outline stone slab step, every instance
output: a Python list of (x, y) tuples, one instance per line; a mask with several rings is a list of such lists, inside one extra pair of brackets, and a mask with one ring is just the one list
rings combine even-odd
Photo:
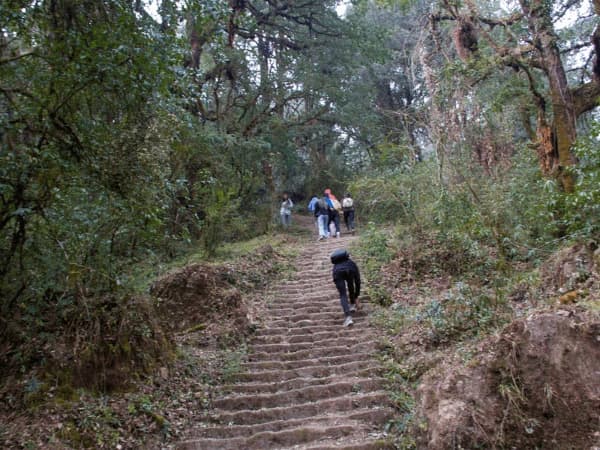
[(305, 324), (305, 326), (297, 327), (278, 327), (260, 328), (255, 332), (255, 336), (260, 337), (270, 335), (282, 335), (286, 336), (313, 335), (318, 333), (333, 332), (342, 335), (342, 333), (346, 333), (346, 335), (352, 335), (353, 333), (358, 333), (358, 329), (364, 324), (366, 323), (366, 319), (358, 317), (354, 322), (354, 326), (350, 327), (343, 327), (343, 322), (344, 318), (342, 314), (338, 322), (323, 325)]
[(299, 427), (295, 429), (285, 430), (278, 432), (266, 431), (255, 434), (249, 438), (239, 437), (225, 440), (212, 438), (202, 439), (184, 442), (177, 446), (178, 449), (193, 450), (260, 450), (275, 449), (283, 446), (287, 447), (316, 440), (338, 436), (343, 436), (353, 431), (353, 424), (330, 427), (322, 427), (318, 426), (308, 427)]
[(338, 301), (338, 307), (336, 311), (325, 311), (308, 313), (304, 312), (302, 313), (294, 312), (289, 315), (273, 315), (270, 323), (270, 327), (287, 326), (289, 327), (294, 326), (303, 326), (302, 324), (306, 322), (313, 323), (327, 323), (332, 320), (338, 319), (343, 312)]
[(331, 366), (340, 365), (357, 361), (363, 361), (375, 358), (373, 353), (353, 353), (347, 355), (329, 356), (311, 359), (288, 361), (281, 361), (277, 360), (254, 362), (244, 362), (240, 365), (244, 371), (251, 372), (278, 370), (287, 370), (303, 368), (309, 368), (315, 366), (323, 366), (321, 365)]
[(382, 437), (374, 437), (368, 436), (365, 438), (357, 440), (356, 438), (343, 438), (335, 440), (325, 441), (320, 441), (316, 444), (309, 444), (292, 447), (295, 450), (375, 450), (397, 450), (398, 448), (393, 442), (393, 440), (384, 436)]
[(294, 334), (282, 332), (278, 330), (259, 329), (256, 333), (252, 342), (258, 345), (263, 344), (287, 343), (291, 344), (302, 343), (308, 343), (320, 341), (327, 339), (348, 339), (359, 338), (363, 334), (357, 331), (357, 327), (346, 328), (339, 326), (334, 327), (327, 327), (327, 329), (308, 333)]
[[(273, 310), (286, 309), (290, 309), (300, 311), (306, 308), (314, 308), (312, 309), (331, 307), (336, 306), (340, 308), (339, 294), (338, 294), (337, 290), (324, 294), (322, 293), (315, 297), (311, 297), (296, 295), (291, 296), (288, 298), (280, 297), (275, 301), (271, 301), (267, 306), (269, 313)], [(369, 304), (363, 297), (361, 300), (361, 307)]]
[(317, 425), (326, 426), (333, 426), (343, 424), (364, 422), (383, 425), (395, 415), (395, 410), (391, 408), (368, 408), (358, 409), (345, 414), (335, 413), (299, 419), (279, 420), (272, 422), (265, 422), (260, 424), (244, 425), (234, 425), (212, 426), (197, 430), (197, 438), (217, 438), (221, 439), (244, 436), (250, 436), (257, 433), (265, 431), (280, 431), (286, 429)]
[(243, 372), (236, 375), (235, 379), (239, 382), (244, 383), (261, 383), (283, 381), (299, 378), (323, 378), (347, 373), (352, 374), (367, 370), (372, 371), (378, 369), (378, 365), (370, 359), (369, 360), (357, 361), (332, 366), (328, 365), (305, 367), (283, 371), (279, 370), (256, 372)]
[(307, 287), (305, 281), (304, 283), (300, 282), (296, 285), (290, 286), (282, 286), (272, 292), (279, 301), (307, 299), (318, 299), (327, 297), (337, 293), (337, 290), (331, 278), (326, 279), (328, 280), (319, 281), (318, 287), (311, 288)]
[(289, 348), (283, 351), (258, 352), (254, 352), (247, 357), (247, 362), (257, 362), (268, 361), (276, 359), (282, 361), (289, 361), (319, 358), (333, 356), (340, 356), (352, 353), (361, 352), (359, 353), (373, 352), (376, 350), (377, 342), (373, 341), (354, 342), (348, 339), (339, 345), (327, 345), (328, 343), (319, 346), (315, 345), (311, 347), (302, 349)]
[(368, 379), (355, 382), (341, 381), (325, 385), (304, 387), (283, 392), (260, 394), (256, 394), (242, 395), (236, 394), (213, 400), (212, 407), (223, 410), (252, 410), (277, 407), (300, 404), (348, 395), (377, 391), (382, 388), (382, 382), (378, 379)]
[(249, 409), (230, 411), (214, 410), (211, 415), (212, 421), (216, 423), (236, 425), (248, 425), (283, 420), (298, 419), (333, 413), (348, 413), (358, 409), (378, 407), (392, 407), (388, 392), (380, 391), (374, 391), (365, 393), (356, 393), (333, 398), (324, 399), (314, 402), (253, 410)]
[(302, 302), (286, 305), (275, 303), (267, 305), (268, 314), (274, 317), (289, 316), (295, 314), (307, 314), (329, 312), (338, 312), (341, 310), (339, 300), (336, 304), (329, 299), (325, 302), (321, 303)]
[[(328, 316), (315, 320), (308, 318), (302, 319), (295, 322), (292, 322), (288, 320), (273, 320), (269, 325), (269, 329), (285, 329), (287, 330), (292, 329), (300, 331), (301, 329), (309, 327), (310, 328), (330, 326), (340, 326), (343, 322), (344, 316), (341, 306), (338, 315), (332, 314), (328, 314)], [(353, 318), (365, 317), (365, 314), (360, 313), (355, 316), (353, 314)]]
[(365, 342), (370, 341), (376, 342), (376, 334), (369, 332), (367, 332), (359, 336), (354, 336), (350, 337), (346, 336), (314, 341), (290, 343), (284, 342), (268, 344), (255, 344), (250, 347), (253, 354), (268, 353), (274, 354), (279, 353), (288, 353), (308, 349), (329, 346), (335, 347), (347, 345), (354, 345), (354, 343), (360, 340)]
[(376, 370), (363, 369), (355, 372), (347, 373), (340, 375), (335, 374), (324, 378), (296, 378), (277, 382), (257, 383), (239, 383), (222, 386), (221, 391), (225, 394), (236, 394), (240, 395), (274, 393), (311, 386), (323, 385), (345, 381), (353, 383), (357, 383), (366, 379), (377, 379), (383, 384), (385, 380), (379, 377)]

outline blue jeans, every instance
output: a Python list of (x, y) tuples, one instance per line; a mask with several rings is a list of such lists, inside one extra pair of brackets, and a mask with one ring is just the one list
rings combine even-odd
[(281, 214), (281, 221), (283, 226), (286, 227), (290, 226), (291, 222), (291, 214)]
[(327, 237), (329, 236), (328, 225), (328, 215), (319, 215), (317, 219), (318, 220), (319, 236), (322, 237)]

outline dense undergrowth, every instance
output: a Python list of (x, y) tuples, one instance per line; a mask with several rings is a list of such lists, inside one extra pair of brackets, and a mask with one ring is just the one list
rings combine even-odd
[[(541, 178), (532, 158), (516, 155), (510, 167), (500, 168), (494, 173), (483, 173), (481, 168), (471, 167), (476, 175), (466, 178), (447, 167), (441, 184), (433, 160), (418, 163), (412, 168), (357, 180), (352, 189), (369, 222), (356, 249), (367, 282), (366, 295), (381, 306), (375, 320), (385, 332), (381, 353), (392, 393), (398, 408), (398, 417), (387, 427), (396, 434), (397, 448), (423, 448), (430, 424), (423, 418), (423, 392), (431, 394), (422, 383), (440, 382), (433, 374), (451, 373), (453, 367), (476, 367), (480, 362), (483, 344), (493, 347), (494, 340), (511, 323), (529, 315), (578, 303), (578, 308), (598, 314), (598, 204), (598, 190), (593, 187), (598, 178), (597, 149), (591, 141), (583, 141), (577, 151), (582, 163), (577, 174), (579, 189), (575, 194), (559, 193), (553, 183)], [(512, 423), (515, 429), (501, 428), (507, 435), (496, 435), (476, 445), (502, 447), (518, 446), (518, 430), (529, 430), (534, 422), (539, 430), (542, 419), (526, 408), (528, 395), (515, 379), (509, 383), (504, 379), (493, 394), (509, 404), (516, 401), (520, 407), (506, 410), (506, 423)], [(536, 432), (527, 445), (544, 445), (548, 437)], [(521, 396), (515, 401), (514, 390)]]
[[(238, 243), (221, 245), (216, 249), (214, 258), (207, 258), (203, 249), (158, 266), (148, 263), (138, 265), (133, 273), (136, 295), (122, 307), (115, 303), (102, 305), (90, 303), (89, 308), (95, 319), (93, 323), (74, 322), (69, 330), (73, 334), (59, 343), (55, 335), (46, 347), (35, 351), (49, 356), (36, 367), (24, 366), (23, 371), (4, 378), (0, 391), (3, 406), (0, 410), (0, 445), (7, 448), (116, 448), (134, 448), (169, 445), (191, 427), (209, 405), (212, 390), (236, 374), (245, 351), (245, 340), (259, 319), (256, 312), (268, 294), (263, 290), (272, 280), (282, 278), (292, 269), (289, 262), (307, 232), (304, 227), (295, 226), (286, 233), (274, 233)], [(139, 335), (131, 336), (132, 330), (138, 330)]]

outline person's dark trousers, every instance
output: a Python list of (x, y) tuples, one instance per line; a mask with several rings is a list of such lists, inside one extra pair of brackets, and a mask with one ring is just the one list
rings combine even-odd
[(344, 221), (348, 231), (354, 230), (354, 210), (349, 210), (351, 211), (344, 211)]
[[(356, 291), (352, 277), (347, 281), (341, 276), (334, 280), (335, 284), (340, 296), (340, 302), (345, 315), (347, 316), (350, 315), (350, 307), (348, 301), (348, 293), (349, 291), (350, 301), (353, 305), (355, 301), (355, 293)], [(346, 283), (348, 284), (348, 288), (346, 287)]]
[(330, 214), (329, 219), (329, 223), (333, 222), (335, 225), (336, 231), (337, 233), (341, 233), (340, 221), (340, 217), (338, 212), (334, 210)]

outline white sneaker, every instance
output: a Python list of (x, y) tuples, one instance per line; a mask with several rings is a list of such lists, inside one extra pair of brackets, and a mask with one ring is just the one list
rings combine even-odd
[(355, 304), (351, 304), (349, 310), (351, 312), (356, 312), (356, 306)]
[(343, 325), (344, 327), (348, 327), (352, 325), (353, 325), (353, 321), (351, 316), (347, 316), (345, 320)]

